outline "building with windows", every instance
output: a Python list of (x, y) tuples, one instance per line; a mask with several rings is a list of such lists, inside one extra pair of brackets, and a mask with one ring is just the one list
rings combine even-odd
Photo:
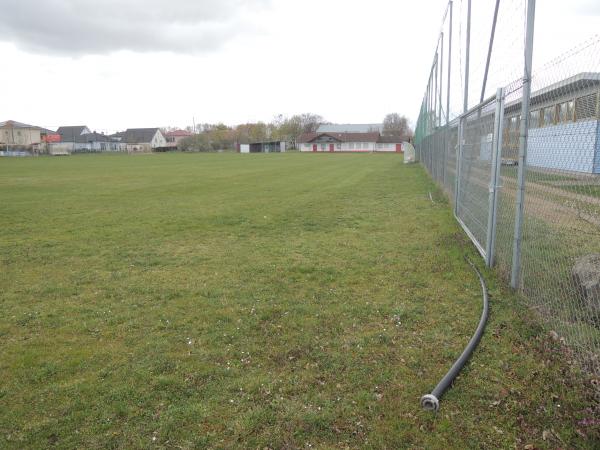
[(12, 120), (8, 120), (4, 122), (0, 122), (0, 151), (8, 152), (15, 151), (33, 151), (37, 150), (42, 141), (41, 134), (41, 128), (36, 126), (30, 125)]
[(184, 139), (189, 137), (193, 135), (191, 132), (183, 130), (176, 130), (170, 131), (165, 133), (164, 135), (166, 142), (166, 147), (173, 149), (177, 149), (180, 142)]
[(300, 136), (297, 141), (300, 151), (307, 152), (396, 152), (402, 152), (402, 143), (409, 139), (403, 138), (391, 136), (383, 136), (378, 132), (367, 132), (363, 133), (345, 132), (329, 132), (327, 133), (318, 132), (314, 133), (306, 133)]
[(57, 129), (56, 134), (61, 138), (57, 139), (53, 139), (47, 143), (48, 153), (52, 155), (58, 155), (78, 153), (113, 152), (124, 151), (125, 147), (117, 140), (110, 136), (101, 133), (93, 132), (85, 125), (77, 126), (62, 126)]
[[(599, 174), (600, 170), (600, 73), (581, 73), (533, 92), (530, 98), (530, 123), (527, 156), (527, 165), (541, 168)], [(519, 143), (521, 112), (521, 100), (506, 104), (503, 131), (503, 159), (517, 160)]]
[(167, 142), (164, 135), (159, 128), (131, 128), (122, 133), (117, 133), (120, 137), (120, 142), (126, 145), (126, 148), (129, 153), (148, 152), (159, 150), (164, 150), (168, 149)]

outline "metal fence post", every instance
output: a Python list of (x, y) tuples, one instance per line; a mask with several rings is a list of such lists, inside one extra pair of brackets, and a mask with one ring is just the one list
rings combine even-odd
[(466, 45), (465, 60), (465, 84), (464, 103), (463, 112), (466, 112), (468, 109), (468, 99), (470, 63), (470, 46), (471, 24), (471, 0), (468, 0), (467, 19)]
[(438, 122), (438, 126), (441, 127), (442, 123), (442, 104), (443, 97), (442, 93), (443, 89), (443, 71), (444, 65), (443, 67), (444, 59), (444, 34), (445, 33), (441, 32), (440, 37), (440, 58), (439, 81), (439, 105)]
[(453, 15), (453, 2), (454, 1), (450, 0), (449, 5), (449, 22), (448, 51), (448, 65), (447, 87), (446, 110), (446, 125), (448, 125), (450, 120), (450, 103), (451, 81), (452, 53), (452, 47)]
[(459, 145), (457, 157), (456, 171), (455, 206), (455, 215), (458, 216), (458, 209), (460, 189), (460, 177), (463, 148), (463, 143), (464, 121), (466, 120), (466, 116), (464, 116), (468, 109), (469, 72), (470, 56), (470, 45), (471, 23), (471, 0), (468, 0), (467, 19), (466, 45), (465, 54), (465, 78), (464, 95), (463, 114), (459, 121)]
[(498, 88), (496, 95), (496, 102), (494, 128), (492, 141), (491, 168), (491, 177), (489, 189), (489, 202), (488, 225), (486, 240), (486, 267), (492, 267), (494, 263), (495, 244), (497, 215), (498, 191), (500, 186), (498, 184), (500, 177), (502, 142), (502, 129), (504, 117), (504, 88)]
[(520, 139), (519, 143), (517, 192), (515, 226), (514, 231), (512, 264), (511, 277), (511, 286), (515, 289), (520, 288), (521, 257), (524, 205), (526, 164), (529, 123), (529, 113), (531, 86), (531, 77), (533, 50), (534, 22), (535, 16), (535, 0), (528, 0), (527, 11), (525, 54), (523, 86), (522, 105), (520, 128)]
[(463, 128), (464, 116), (459, 117), (458, 130), (458, 147), (456, 157), (456, 161), (455, 174), (456, 178), (455, 183), (455, 196), (454, 213), (458, 218), (459, 210), (460, 188), (461, 166), (463, 150)]
[(449, 21), (448, 44), (447, 82), (446, 101), (446, 129), (444, 147), (443, 170), (443, 181), (444, 189), (447, 189), (446, 183), (447, 173), (447, 154), (449, 150), (450, 141), (449, 136), (450, 108), (451, 77), (452, 55), (452, 44), (453, 10), (453, 1), (450, 0), (448, 5), (449, 11)]

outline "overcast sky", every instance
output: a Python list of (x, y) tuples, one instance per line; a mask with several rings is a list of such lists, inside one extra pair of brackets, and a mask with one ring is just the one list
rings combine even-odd
[[(184, 126), (202, 122), (236, 124), (251, 121), (270, 121), (275, 114), (316, 113), (333, 122), (379, 123), (387, 112), (399, 112), (416, 121), (447, 0), (373, 0), (367, 1), (333, 0), (0, 0), (0, 120), (12, 119), (51, 128), (63, 125), (85, 124), (96, 130), (109, 132), (129, 127)], [(600, 0), (539, 0), (537, 6), (535, 62), (540, 65), (600, 31)], [(473, 7), (482, 29), (474, 27), (475, 47), (486, 48), (493, 0), (476, 0)], [(502, 0), (509, 12), (501, 16), (505, 29), (514, 29), (517, 37), (523, 28), (523, 0)], [(511, 58), (503, 49), (496, 64), (500, 67)], [(455, 0), (455, 14), (466, 8), (466, 0)], [(482, 61), (474, 61), (474, 71), (481, 71)]]

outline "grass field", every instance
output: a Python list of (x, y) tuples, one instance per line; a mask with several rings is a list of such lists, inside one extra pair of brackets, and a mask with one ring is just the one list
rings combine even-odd
[(481, 299), (480, 285), (463, 256), (480, 261), (455, 224), (448, 206), (420, 166), (404, 166), (399, 155), (225, 154), (164, 154), (135, 156), (105, 155), (0, 160), (0, 448), (387, 448), (552, 448), (595, 447), (600, 436), (587, 395), (588, 381), (566, 365), (568, 354), (529, 318), (529, 313), (486, 272), (491, 291), (491, 317), (483, 340), (471, 362), (445, 397), (438, 416), (420, 410), (419, 398), (433, 387), (465, 346), (479, 319)]

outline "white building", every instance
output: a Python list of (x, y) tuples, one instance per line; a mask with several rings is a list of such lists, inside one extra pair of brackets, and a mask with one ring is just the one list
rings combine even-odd
[(60, 136), (60, 142), (48, 142), (48, 153), (53, 155), (78, 153), (99, 152), (114, 152), (125, 151), (125, 146), (115, 139), (110, 136), (100, 133), (92, 132), (86, 125), (81, 126), (65, 126), (59, 127), (56, 133)]
[(31, 150), (36, 148), (42, 143), (41, 135), (41, 131), (40, 127), (34, 126), (11, 120), (0, 122), (0, 150), (6, 151), (15, 150)]
[(159, 128), (136, 128), (134, 129), (128, 129), (123, 133), (116, 134), (120, 137), (122, 143), (126, 144), (127, 151), (130, 153), (147, 152), (160, 149), (167, 149), (168, 147), (166, 139)]
[(300, 150), (304, 152), (396, 152), (402, 152), (402, 144), (406, 139), (395, 137), (385, 136), (381, 136), (379, 132), (357, 133), (307, 133), (300, 136), (297, 141)]

